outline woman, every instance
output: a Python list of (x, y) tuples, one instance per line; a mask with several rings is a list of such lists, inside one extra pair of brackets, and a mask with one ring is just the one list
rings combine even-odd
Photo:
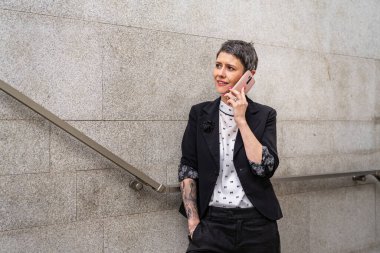
[(268, 106), (256, 103), (246, 97), (244, 89), (239, 92), (231, 89), (248, 69), (255, 75), (258, 60), (255, 49), (252, 44), (242, 41), (231, 40), (224, 43), (216, 55), (216, 63), (213, 73), (215, 88), (221, 97), (213, 101), (194, 105), (191, 109), (187, 126), (182, 141), (182, 155), (179, 167), (179, 178), (183, 201), (180, 210), (188, 219), (189, 241), (187, 252), (247, 252), (264, 253), (280, 252), (280, 240), (276, 221), (282, 217), (281, 210), (270, 181), (279, 163), (276, 144), (276, 111)]

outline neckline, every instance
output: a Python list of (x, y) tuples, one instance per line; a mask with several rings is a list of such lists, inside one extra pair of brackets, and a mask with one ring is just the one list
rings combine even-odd
[(221, 100), (220, 103), (219, 110), (225, 114), (229, 116), (233, 116), (232, 117), (234, 116), (234, 112), (233, 107), (232, 107), (225, 103)]

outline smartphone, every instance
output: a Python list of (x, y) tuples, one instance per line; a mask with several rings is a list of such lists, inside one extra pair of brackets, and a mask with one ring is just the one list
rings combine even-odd
[(248, 92), (252, 87), (254, 85), (255, 81), (253, 77), (253, 75), (251, 71), (247, 70), (241, 78), (234, 86), (232, 89), (240, 92), (243, 87), (245, 87), (245, 93), (249, 93)]

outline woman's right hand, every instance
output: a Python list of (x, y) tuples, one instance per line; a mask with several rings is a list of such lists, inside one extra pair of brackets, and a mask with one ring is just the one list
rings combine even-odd
[(200, 222), (200, 220), (198, 219), (196, 220), (190, 221), (189, 219), (188, 223), (189, 235), (192, 240), (193, 238), (193, 233), (196, 228)]

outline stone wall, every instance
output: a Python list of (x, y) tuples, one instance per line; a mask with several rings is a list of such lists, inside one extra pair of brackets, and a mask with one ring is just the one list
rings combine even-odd
[[(256, 84), (249, 96), (254, 100), (274, 107), (278, 113), (278, 145), (281, 161), (276, 177), (379, 169), (380, 153), (380, 1), (375, 1), (220, 1), (158, 1), (72, 0), (60, 1), (34, 0), (22, 1), (6, 0), (0, 2), (0, 79), (10, 84), (159, 182), (176, 184), (176, 173), (180, 152), (180, 143), (191, 104), (216, 98), (211, 75), (216, 51), (225, 39), (242, 39), (255, 42), (259, 58)], [(137, 193), (128, 187), (131, 176), (5, 94), (0, 93), (0, 252), (183, 252), (187, 245), (186, 222), (177, 212), (180, 196), (176, 194), (163, 195), (147, 188)], [(380, 240), (380, 189), (371, 183), (354, 183), (349, 177), (274, 184), (283, 208), (284, 218), (279, 222), (283, 252), (369, 252)]]

